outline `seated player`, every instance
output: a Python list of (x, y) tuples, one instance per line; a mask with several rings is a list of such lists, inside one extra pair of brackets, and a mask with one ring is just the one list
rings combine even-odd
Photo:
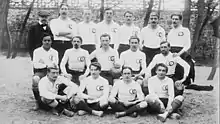
[(90, 54), (90, 58), (91, 60), (95, 58), (96, 58), (99, 63), (101, 64), (102, 68), (100, 75), (108, 80), (110, 85), (112, 86), (113, 85), (113, 81), (114, 79), (118, 79), (120, 77), (120, 73), (119, 56), (117, 50), (111, 48), (109, 44), (111, 40), (111, 38), (109, 34), (104, 34), (100, 36), (101, 46), (101, 48), (98, 48)]
[[(96, 115), (101, 117), (102, 115), (103, 117), (103, 111), (107, 109), (108, 105), (109, 88), (109, 84), (107, 80), (104, 78), (100, 76), (101, 68), (101, 67), (100, 63), (96, 62), (94, 62), (89, 66), (90, 70), (91, 76), (88, 77), (82, 80), (80, 86), (79, 90), (79, 94), (84, 100), (80, 102), (81, 103), (77, 105), (77, 107), (79, 110), (83, 110), (90, 114)], [(83, 111), (79, 111), (79, 115), (84, 113)], [(88, 92), (86, 93), (85, 94), (85, 89)]]
[(148, 84), (149, 95), (146, 96), (145, 100), (147, 101), (149, 110), (151, 112), (155, 112), (159, 113), (157, 117), (160, 121), (165, 122), (166, 118), (169, 116), (176, 119), (180, 118), (180, 115), (176, 113), (178, 108), (181, 107), (184, 97), (181, 95), (175, 96), (174, 98), (174, 84), (172, 79), (166, 76), (167, 72), (168, 72), (168, 68), (165, 64), (161, 63), (158, 63), (156, 67), (156, 75), (150, 78), (149, 77)]
[(46, 76), (47, 72), (47, 66), (52, 64), (53, 63), (58, 64), (58, 53), (55, 49), (51, 48), (52, 40), (52, 36), (50, 34), (44, 33), (42, 37), (42, 46), (34, 50), (33, 55), (33, 66), (34, 76), (32, 78), (32, 89), (34, 96), (36, 100), (36, 103), (35, 110), (39, 109), (39, 108), (41, 105), (40, 98), (39, 94), (38, 85), (39, 82), (42, 77)]
[(139, 50), (139, 44), (140, 40), (139, 38), (135, 36), (131, 36), (129, 40), (130, 49), (125, 51), (121, 53), (120, 57), (121, 65), (124, 66), (131, 67), (133, 71), (132, 72), (133, 76), (135, 77), (134, 79), (141, 85), (142, 85), (143, 77), (139, 74), (143, 73), (146, 68), (146, 57), (144, 53)]
[[(61, 71), (64, 75), (72, 74), (72, 81), (78, 85), (80, 85), (80, 80), (84, 78), (89, 74), (89, 70), (88, 68), (91, 62), (89, 58), (89, 54), (87, 50), (81, 49), (81, 45), (83, 41), (81, 37), (79, 36), (75, 36), (74, 38), (73, 36), (72, 42), (73, 48), (69, 49), (66, 50), (63, 57), (60, 65)], [(67, 63), (67, 67), (66, 65)]]
[(73, 98), (74, 99), (78, 91), (78, 86), (66, 78), (62, 76), (59, 76), (59, 69), (58, 65), (54, 64), (50, 65), (52, 66), (47, 67), (47, 76), (43, 77), (39, 82), (39, 92), (41, 97), (41, 101), (43, 102), (45, 106), (52, 108), (53, 113), (59, 115), (63, 113), (65, 115), (69, 117), (71, 117), (75, 114), (65, 108), (68, 101), (69, 103), (70, 99), (73, 103), (74, 102)]
[(114, 84), (109, 97), (109, 103), (113, 111), (115, 112), (116, 118), (122, 117), (128, 115), (132, 116), (133, 117), (137, 117), (137, 111), (138, 113), (141, 109), (142, 110), (147, 107), (147, 103), (148, 102), (144, 101), (144, 95), (139, 84), (132, 79), (132, 69), (129, 67), (124, 67), (122, 70), (122, 75), (123, 79), (116, 82)]
[[(175, 96), (184, 94), (183, 93), (184, 87), (182, 83), (185, 81), (189, 73), (190, 67), (184, 60), (179, 57), (180, 56), (174, 57), (173, 54), (169, 51), (170, 49), (170, 43), (165, 41), (164, 41), (160, 43), (160, 47), (161, 53), (154, 56), (153, 60), (152, 60), (147, 69), (147, 73), (145, 74), (145, 78), (149, 78), (151, 75), (151, 71), (156, 65), (160, 63), (164, 63), (168, 68), (168, 72), (166, 73), (166, 77), (167, 76), (173, 79), (174, 83), (175, 92)], [(175, 70), (177, 63), (181, 65), (184, 69), (184, 72), (180, 72), (184, 75), (179, 75), (179, 73), (176, 73)], [(147, 82), (145, 82), (145, 85), (147, 85)], [(147, 81), (146, 79), (145, 81)]]

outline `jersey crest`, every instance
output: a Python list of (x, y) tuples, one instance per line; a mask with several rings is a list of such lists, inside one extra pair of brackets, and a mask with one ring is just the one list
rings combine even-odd
[(113, 56), (109, 56), (109, 60), (113, 62), (115, 61), (115, 57)]
[(170, 66), (172, 66), (176, 63), (173, 61), (169, 61), (168, 64)]
[(96, 88), (97, 91), (101, 91), (105, 89), (103, 88), (105, 87), (98, 85)]
[(49, 58), (52, 62), (53, 60), (53, 55), (50, 55)]
[(78, 56), (78, 61), (83, 62), (85, 61), (85, 57), (84, 56), (80, 56), (79, 58)]
[(117, 32), (117, 28), (113, 28), (112, 31), (112, 32), (116, 33)]
[(131, 95), (137, 94), (137, 90), (135, 89), (130, 89), (129, 92)]
[(179, 36), (183, 36), (185, 34), (183, 32), (179, 32), (178, 35)]
[(137, 64), (141, 64), (142, 63), (142, 59), (137, 59), (136, 62)]
[(157, 32), (157, 36), (160, 37), (162, 37), (162, 32)]
[(168, 85), (163, 85), (162, 88), (163, 91), (167, 91), (168, 89)]
[(96, 33), (96, 29), (94, 28), (92, 28), (92, 33)]

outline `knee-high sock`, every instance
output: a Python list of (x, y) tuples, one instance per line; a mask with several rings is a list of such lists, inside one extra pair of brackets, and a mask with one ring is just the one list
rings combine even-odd
[(91, 114), (92, 114), (92, 109), (83, 101), (81, 101), (76, 105), (77, 109), (86, 111), (87, 112)]
[(34, 89), (31, 91), (33, 91), (34, 97), (37, 102), (41, 101), (40, 100), (40, 98), (39, 91)]
[(125, 106), (121, 103), (119, 102), (115, 102), (117, 103), (109, 103), (111, 107), (114, 112), (118, 112), (125, 111), (126, 110)]
[(172, 108), (172, 112), (176, 112), (178, 108), (180, 108), (182, 104), (182, 102), (176, 99), (171, 103)]
[(126, 115), (133, 114), (131, 113), (136, 112), (140, 110), (140, 106), (136, 105), (131, 106), (128, 110), (125, 111)]

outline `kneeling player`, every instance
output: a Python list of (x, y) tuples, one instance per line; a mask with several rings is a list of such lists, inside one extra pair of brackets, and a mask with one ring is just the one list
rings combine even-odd
[[(84, 100), (80, 102), (77, 106), (78, 110), (83, 110), (91, 114), (99, 116), (103, 116), (103, 111), (107, 109), (108, 105), (109, 86), (109, 85), (108, 81), (104, 78), (100, 76), (101, 68), (101, 67), (100, 63), (96, 62), (92, 62), (90, 66), (90, 70), (91, 76), (88, 77), (84, 79), (80, 82), (80, 85), (79, 94)], [(82, 114), (82, 111), (79, 111), (78, 113), (79, 115)], [(86, 89), (87, 93), (84, 93)]]
[(122, 73), (123, 79), (118, 81), (114, 83), (111, 93), (109, 97), (109, 100), (111, 108), (116, 112), (116, 118), (122, 117), (128, 115), (130, 115), (134, 117), (137, 117), (137, 112), (147, 107), (147, 102), (144, 101), (144, 96), (140, 85), (132, 79), (132, 69), (129, 67), (125, 67), (122, 69)]
[[(78, 90), (78, 86), (66, 78), (62, 76), (59, 76), (59, 69), (57, 65), (53, 64), (47, 68), (47, 76), (44, 77), (40, 80), (39, 85), (39, 91), (41, 98), (42, 103), (44, 103), (45, 108), (48, 107), (48, 108), (52, 108), (53, 113), (59, 115), (63, 113), (65, 115), (69, 117), (71, 117), (75, 114), (65, 108), (67, 102), (69, 102), (69, 100), (74, 98)], [(71, 100), (72, 102), (75, 100)]]
[(159, 113), (157, 117), (159, 117), (157, 118), (163, 122), (164, 122), (168, 116), (179, 119), (178, 118), (181, 116), (179, 114), (175, 113), (179, 107), (181, 107), (184, 97), (181, 95), (174, 97), (174, 84), (172, 79), (166, 76), (167, 70), (168, 72), (168, 67), (164, 64), (163, 63), (159, 63), (156, 67), (156, 75), (150, 78), (149, 77), (148, 84), (149, 95), (145, 96), (147, 97), (145, 98), (149, 106), (149, 110), (152, 111), (157, 112)]

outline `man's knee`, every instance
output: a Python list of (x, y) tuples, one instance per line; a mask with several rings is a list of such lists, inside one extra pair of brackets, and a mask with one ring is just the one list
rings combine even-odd
[(154, 101), (158, 101), (156, 100), (160, 98), (158, 96), (153, 94), (150, 94), (145, 97), (145, 101), (150, 104), (156, 102)]
[(41, 100), (43, 103), (49, 106), (54, 108), (58, 105), (58, 101), (54, 99), (49, 99), (42, 97)]
[(102, 99), (99, 101), (100, 107), (103, 107), (108, 105), (108, 100), (106, 99)]
[(148, 104), (147, 103), (146, 101), (141, 101), (143, 102), (138, 103), (138, 106), (141, 108), (146, 108)]
[(32, 88), (34, 89), (38, 88), (38, 84), (40, 80), (40, 77), (35, 75), (34, 77), (33, 75), (32, 82)]
[(174, 100), (180, 100), (178, 101), (182, 102), (184, 101), (184, 97), (181, 95), (179, 95), (175, 97)]

